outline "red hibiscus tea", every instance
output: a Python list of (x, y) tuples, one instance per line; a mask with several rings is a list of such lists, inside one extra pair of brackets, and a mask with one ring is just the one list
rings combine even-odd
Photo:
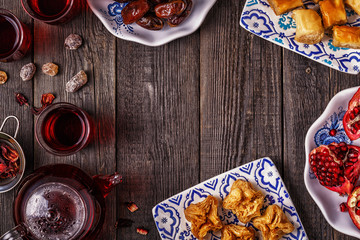
[(33, 18), (44, 22), (50, 24), (60, 24), (66, 22), (75, 16), (78, 12), (80, 4), (80, 0), (22, 0), (22, 4), (26, 12)]
[(31, 37), (30, 32), (26, 25), (21, 22), (17, 17), (10, 12), (4, 9), (0, 9), (0, 62), (8, 62), (21, 59), (26, 54), (30, 47), (31, 43)]
[(42, 112), (39, 117), (36, 124), (36, 137), (40, 145), (46, 150), (56, 155), (71, 155), (84, 148), (90, 142), (94, 129), (92, 121), (89, 115), (81, 109), (71, 104), (65, 103), (59, 103), (51, 105)]

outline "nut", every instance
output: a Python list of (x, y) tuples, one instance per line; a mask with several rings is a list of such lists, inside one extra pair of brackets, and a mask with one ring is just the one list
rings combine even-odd
[(31, 63), (24, 65), (21, 69), (20, 73), (20, 77), (21, 77), (23, 81), (27, 81), (32, 79), (36, 71), (36, 66), (32, 63)]
[(57, 65), (53, 63), (47, 63), (43, 65), (42, 68), (43, 73), (44, 73), (50, 76), (54, 76), (57, 75), (58, 71), (58, 65)]
[(74, 34), (70, 34), (65, 40), (65, 48), (71, 50), (75, 50), (79, 48), (82, 44), (82, 37), (80, 35)]
[(80, 72), (75, 75), (75, 76), (71, 78), (71, 80), (66, 83), (66, 91), (69, 92), (75, 92), (78, 90), (87, 83), (88, 80), (87, 77), (86, 73), (82, 70)]
[(2, 71), (0, 71), (0, 84), (4, 84), (7, 80), (8, 78), (6, 72)]

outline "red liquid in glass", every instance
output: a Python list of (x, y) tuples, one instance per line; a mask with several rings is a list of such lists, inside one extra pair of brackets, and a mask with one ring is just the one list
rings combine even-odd
[(18, 31), (19, 31), (17, 27), (16, 22), (9, 17), (4, 15), (0, 15), (0, 56), (3, 55), (8, 55), (12, 53), (15, 49), (19, 40), (18, 37)]
[(48, 145), (55, 149), (60, 151), (67, 150), (74, 148), (79, 143), (83, 140), (85, 133), (85, 124), (82, 119), (80, 115), (76, 112), (69, 109), (60, 109), (50, 112), (47, 117), (46, 117), (42, 126), (42, 134), (44, 139)]
[(28, 0), (28, 3), (33, 10), (34, 11), (38, 14), (43, 17), (55, 17), (65, 12), (69, 5), (71, 1), (69, 0)]

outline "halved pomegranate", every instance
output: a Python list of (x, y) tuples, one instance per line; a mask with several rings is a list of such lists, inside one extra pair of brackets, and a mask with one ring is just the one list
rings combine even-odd
[(330, 190), (337, 192), (341, 195), (350, 194), (353, 189), (355, 184), (359, 177), (360, 165), (360, 153), (360, 148), (356, 146), (351, 145), (341, 142), (340, 144), (332, 143), (328, 145), (322, 145), (317, 148), (312, 150), (309, 157), (310, 167), (315, 174), (321, 184)]
[(348, 207), (348, 210), (351, 218), (356, 227), (360, 229), (360, 187), (356, 187), (349, 196), (348, 199), (347, 203)]
[(344, 129), (347, 135), (350, 139), (351, 140), (355, 140), (359, 138), (360, 138), (360, 87), (359, 89), (354, 95), (350, 101), (348, 105), (348, 109), (345, 114), (343, 118), (343, 123)]

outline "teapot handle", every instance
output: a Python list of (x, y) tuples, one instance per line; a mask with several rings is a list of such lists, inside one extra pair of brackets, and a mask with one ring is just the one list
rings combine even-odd
[(21, 224), (19, 224), (19, 225), (15, 227), (11, 230), (6, 233), (2, 236), (1, 235), (0, 240), (21, 240), (24, 238), (21, 238), (27, 235), (27, 231), (25, 226)]

